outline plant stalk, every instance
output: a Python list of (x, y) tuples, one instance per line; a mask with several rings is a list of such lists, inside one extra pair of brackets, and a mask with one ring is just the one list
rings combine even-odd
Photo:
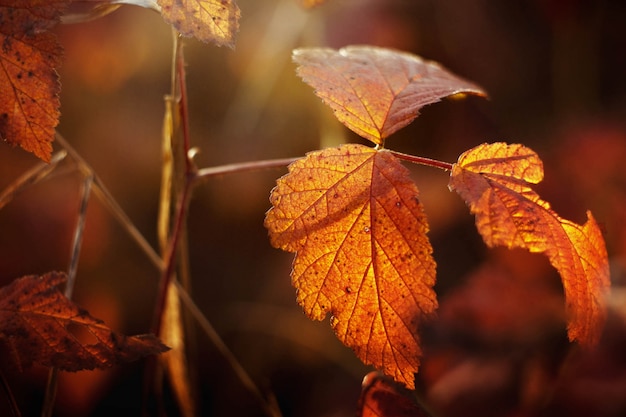
[(433, 167), (441, 169), (447, 171), (451, 171), (454, 164), (429, 158), (412, 155), (399, 152), (391, 150), (386, 150), (398, 158), (414, 163)]

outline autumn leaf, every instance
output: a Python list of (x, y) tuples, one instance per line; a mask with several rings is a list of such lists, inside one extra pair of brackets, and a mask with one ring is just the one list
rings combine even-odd
[(14, 0), (0, 0), (0, 98), (0, 137), (10, 144), (20, 146), (46, 162), (50, 160), (55, 127), (58, 123), (60, 102), (58, 96), (60, 92), (59, 78), (56, 69), (60, 64), (62, 49), (55, 36), (48, 30), (58, 23), (61, 11), (65, 9), (71, 0), (21, 0), (18, 7)]
[(481, 145), (464, 153), (452, 169), (449, 187), (459, 193), (476, 216), (476, 226), (488, 246), (504, 246), (510, 248), (523, 248), (535, 253), (544, 253), (561, 275), (566, 299), (566, 311), (568, 315), (568, 335), (570, 340), (576, 340), (586, 347), (598, 343), (606, 317), (605, 298), (610, 286), (607, 253), (601, 232), (591, 213), (587, 213), (588, 220), (583, 226), (559, 217), (551, 208), (549, 203), (543, 200), (529, 187), (543, 180), (543, 165), (537, 154), (524, 146), (516, 144), (495, 143)]
[(363, 379), (361, 395), (359, 399), (357, 417), (431, 417), (420, 405), (419, 406), (406, 390), (399, 387), (378, 372), (371, 372)]
[[(0, 340), (8, 345), (20, 368), (28, 367), (33, 363), (69, 371), (97, 368), (101, 369), (138, 359), (144, 356), (163, 352), (169, 349), (152, 335), (142, 335), (129, 337), (112, 332), (103, 322), (90, 316), (88, 312), (79, 308), (64, 296), (56, 287), (66, 280), (65, 274), (53, 272), (40, 276), (25, 276), (0, 289)], [(96, 343), (82, 343), (76, 335), (78, 330), (84, 330)]]
[(357, 134), (381, 146), (387, 137), (412, 122), (417, 116), (423, 106), (436, 102), (445, 97), (461, 93), (485, 96), (484, 91), (478, 86), (452, 74), (438, 64), (408, 53), (371, 46), (349, 46), (338, 50), (323, 48), (304, 48), (293, 50), (293, 61), (298, 64), (297, 73), (304, 81), (313, 87), (318, 97), (331, 107), (337, 119)]
[(161, 13), (165, 21), (173, 25), (183, 36), (192, 37), (207, 43), (213, 42), (219, 46), (225, 45), (233, 48), (235, 43), (235, 37), (239, 29), (240, 10), (234, 0), (157, 0), (158, 4), (161, 8)]
[(431, 256), (432, 249), (426, 235), (428, 228), (416, 187), (409, 177), (408, 172), (391, 153), (353, 144), (310, 153), (290, 166), (289, 173), (280, 179), (271, 195), (272, 208), (267, 213), (265, 223), (274, 246), (296, 254), (293, 266), (292, 281), (297, 290), (297, 299), (310, 319), (323, 320), (328, 313), (332, 313), (331, 324), (338, 338), (353, 350), (364, 363), (373, 365), (398, 381), (413, 387), (421, 353), (419, 337), (417, 331), (418, 323), (437, 308), (436, 296), (432, 288), (435, 282), (435, 263)]

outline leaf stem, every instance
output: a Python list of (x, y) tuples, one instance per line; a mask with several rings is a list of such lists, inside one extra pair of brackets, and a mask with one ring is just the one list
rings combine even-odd
[(400, 159), (402, 159), (414, 163), (433, 167), (441, 169), (447, 171), (451, 171), (453, 167), (453, 164), (446, 162), (424, 157), (417, 156), (403, 153), (391, 150), (386, 150)]

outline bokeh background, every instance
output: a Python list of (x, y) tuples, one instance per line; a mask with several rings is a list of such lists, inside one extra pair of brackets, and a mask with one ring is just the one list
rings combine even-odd
[[(331, 113), (296, 76), (290, 57), (293, 47), (368, 44), (398, 48), (440, 62), (450, 70), (485, 87), (491, 98), (444, 101), (424, 108), (419, 119), (387, 141), (388, 148), (452, 162), (464, 151), (483, 142), (504, 141), (524, 144), (537, 151), (545, 163), (546, 180), (536, 188), (561, 216), (582, 223), (589, 208), (604, 230), (611, 263), (613, 289), (608, 323), (598, 350), (588, 353), (567, 342), (560, 280), (543, 256), (483, 247), (464, 202), (447, 190), (447, 173), (430, 168), (410, 167), (428, 215), (438, 272), (437, 292), (441, 303), (438, 318), (422, 329), (425, 353), (417, 380), (418, 392), (436, 416), (622, 416), (626, 414), (626, 223), (626, 3), (620, 0), (528, 0), (524, 1), (392, 0), (328, 0), (323, 6), (307, 12), (294, 0), (238, 0), (243, 16), (235, 50), (185, 40), (192, 143), (200, 150), (196, 162), (201, 167), (253, 160), (299, 156), (313, 149), (361, 140), (335, 121)], [(189, 218), (189, 241), (194, 300), (260, 388), (277, 399), (284, 416), (354, 416), (362, 377), (370, 370), (336, 340), (328, 323), (309, 322), (296, 303), (289, 277), (292, 255), (271, 248), (262, 224), (270, 190), (286, 169), (214, 177), (195, 190)], [(156, 247), (156, 220), (160, 177), (163, 98), (170, 85), (171, 31), (156, 12), (126, 5), (110, 15), (91, 22), (59, 27), (56, 31), (65, 49), (62, 78), (62, 115), (59, 131), (94, 169), (146, 239)], [(159, 273), (97, 198), (91, 197), (75, 295), (77, 302), (116, 330), (130, 335), (149, 330)], [(81, 177), (68, 166), (56, 176), (27, 190), (0, 211), (0, 280), (3, 285), (20, 276), (67, 269), (80, 196)], [(142, 362), (110, 370), (61, 375), (56, 416), (137, 416), (141, 405)], [(263, 415), (263, 411), (207, 337), (197, 329), (192, 360), (201, 416)], [(36, 368), (7, 376), (24, 415), (39, 415), (47, 371)], [(38, 162), (24, 151), (0, 145), (0, 189), (5, 187)], [(177, 415), (166, 388), (169, 414)], [(5, 396), (0, 397), (0, 410), (8, 410)]]

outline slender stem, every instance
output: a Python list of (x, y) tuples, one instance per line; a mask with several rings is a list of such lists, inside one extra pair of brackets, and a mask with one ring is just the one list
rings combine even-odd
[(400, 159), (406, 160), (414, 163), (433, 167), (445, 170), (446, 171), (451, 171), (453, 167), (453, 164), (433, 159), (403, 153), (391, 150), (387, 150), (392, 154)]
[(80, 170), (85, 175), (92, 175), (94, 183), (94, 193), (105, 205), (120, 224), (143, 251), (156, 268), (161, 272), (164, 268), (162, 259), (135, 226), (132, 221), (117, 202), (104, 183), (92, 168), (64, 138), (60, 133), (56, 132), (55, 139), (64, 149), (73, 160), (77, 163)]
[(278, 406), (275, 401), (268, 400), (261, 392), (252, 379), (219, 335), (208, 319), (204, 315), (184, 288), (178, 283), (176, 283), (179, 296), (213, 344), (228, 362), (242, 383), (254, 396), (261, 405), (268, 416), (277, 417), (282, 415)]
[(84, 178), (82, 193), (82, 197), (79, 210), (79, 217), (75, 229), (69, 268), (68, 269), (68, 278), (65, 289), (65, 295), (69, 300), (72, 297), (75, 284), (79, 257), (81, 248), (86, 220), (87, 205), (91, 194), (91, 190), (94, 178), (93, 175), (89, 175)]
[(45, 393), (44, 400), (42, 408), (41, 417), (48, 417), (52, 416), (52, 414), (56, 397), (58, 385), (58, 368), (53, 367), (49, 370)]
[(22, 191), (28, 187), (33, 185), (46, 178), (58, 167), (59, 163), (63, 161), (67, 155), (66, 151), (62, 150), (53, 155), (49, 163), (40, 163), (22, 175), (0, 193), (0, 209), (8, 203)]
[[(169, 286), (172, 282), (177, 263), (178, 246), (182, 236), (186, 219), (190, 193), (193, 180), (195, 176), (195, 168), (190, 158), (190, 142), (188, 124), (187, 97), (185, 71), (185, 66), (183, 50), (177, 31), (173, 29), (174, 43), (174, 56), (172, 64), (172, 74), (171, 95), (178, 111), (179, 118), (172, 129), (180, 129), (183, 137), (181, 146), (177, 149), (171, 149), (174, 155), (181, 154), (184, 161), (182, 177), (182, 184), (176, 188), (178, 192), (176, 211), (173, 225), (164, 257), (164, 268), (161, 276), (154, 313), (152, 332), (158, 337), (161, 332), (161, 326), (166, 306), (167, 296)], [(176, 176), (177, 165), (174, 161), (174, 176)], [(171, 134), (176, 135), (177, 131)]]
[(172, 233), (168, 245), (164, 261), (164, 267), (159, 284), (157, 304), (155, 305), (152, 333), (158, 337), (160, 334), (162, 320), (167, 298), (168, 287), (172, 281), (176, 264), (177, 251), (181, 235), (184, 228), (184, 223), (186, 218), (191, 188), (191, 180), (185, 181), (185, 183), (178, 201)]
[[(94, 176), (90, 174), (85, 177), (83, 182), (81, 203), (79, 207), (77, 224), (74, 230), (74, 236), (71, 251), (70, 264), (68, 268), (68, 277), (64, 293), (66, 298), (71, 299), (75, 285), (79, 257), (82, 244), (86, 217), (87, 206), (91, 192)], [(49, 370), (48, 379), (42, 411), (42, 417), (48, 417), (52, 415), (58, 384), (58, 368), (54, 367)]]
[(18, 406), (14, 396), (13, 396), (12, 392), (4, 375), (1, 371), (0, 374), (0, 384), (5, 392), (7, 396), (9, 403), (12, 415), (15, 417), (21, 417), (21, 413)]
[(184, 60), (183, 47), (181, 42), (177, 42), (176, 55), (176, 69), (180, 98), (178, 106), (180, 117), (180, 122), (183, 138), (183, 144), (185, 167), (185, 172), (190, 173), (195, 169), (189, 153), (191, 148), (190, 143), (188, 116), (186, 81), (185, 61)]
[(301, 158), (299, 157), (292, 157), (290, 158), (274, 159), (236, 163), (206, 168), (198, 169), (194, 178), (195, 182), (215, 176), (233, 173), (239, 173), (267, 169), (284, 167)]

